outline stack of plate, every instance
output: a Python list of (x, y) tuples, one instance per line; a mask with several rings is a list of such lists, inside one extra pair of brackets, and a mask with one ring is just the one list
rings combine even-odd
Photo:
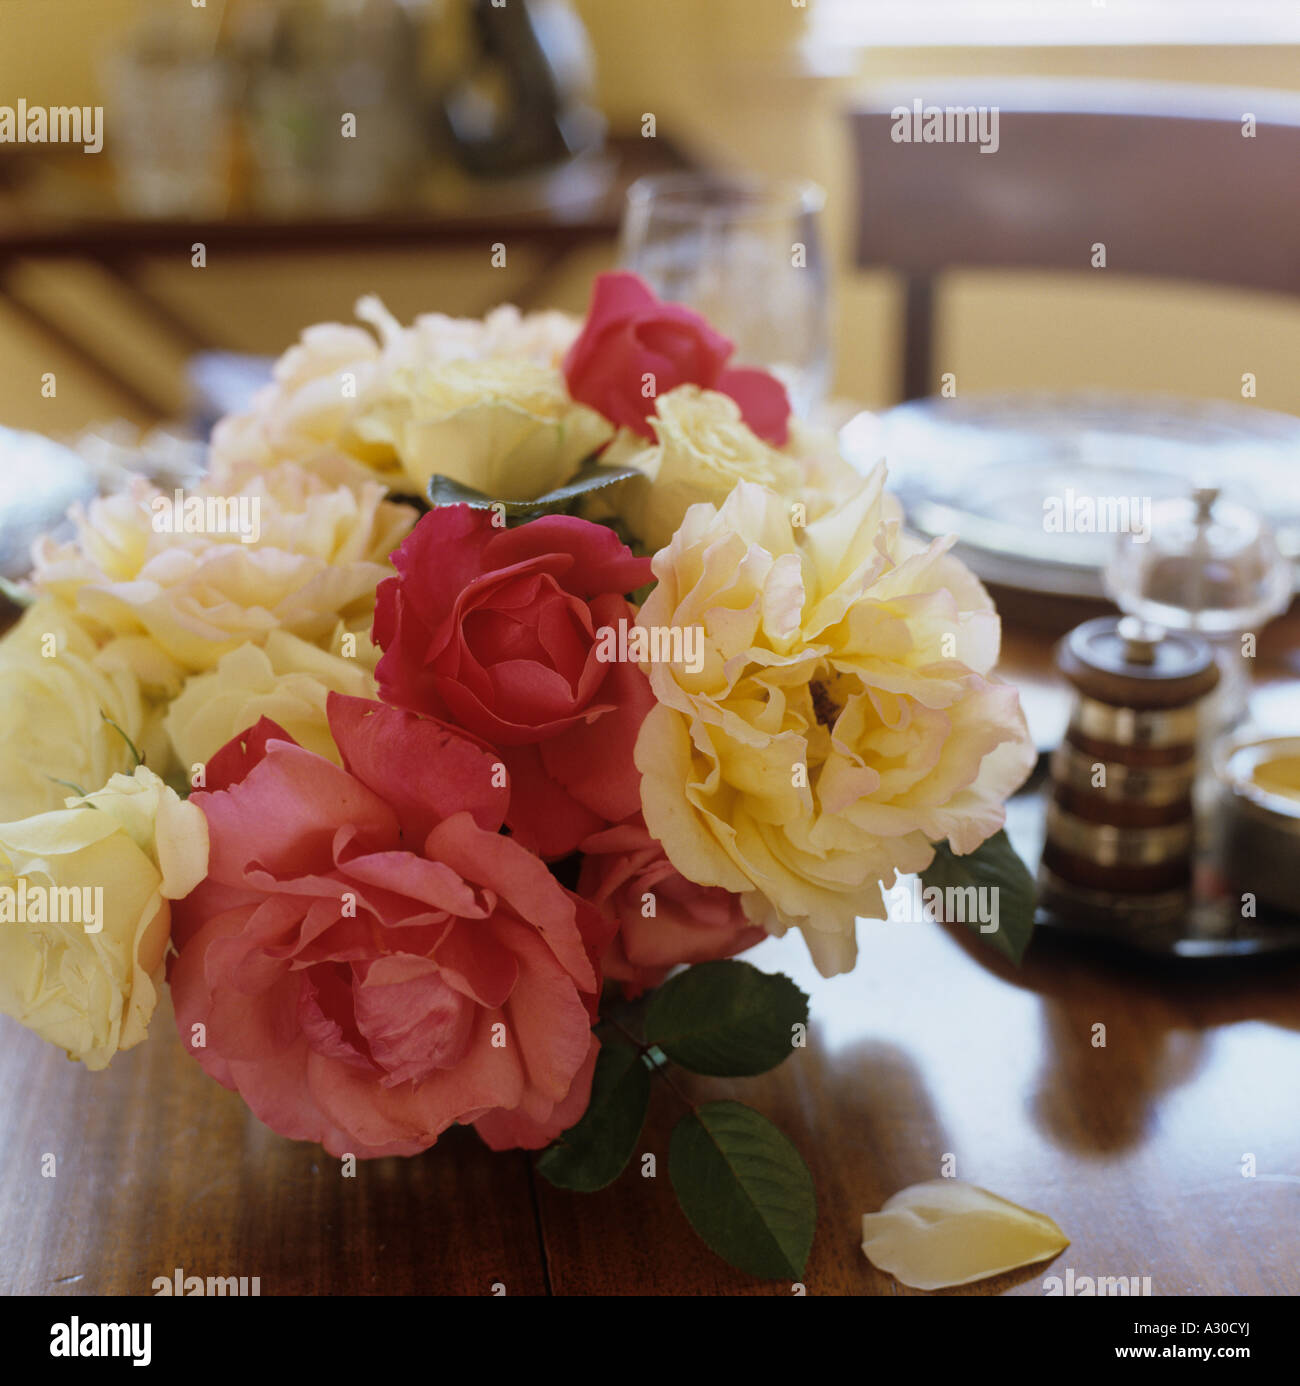
[(890, 485), (904, 505), (912, 528), (927, 536), (956, 533), (961, 557), (985, 582), (1035, 592), (1092, 598), (1104, 597), (1101, 574), (1117, 542), (1113, 533), (1088, 532), (1086, 502), (1158, 499), (1189, 494), (1194, 485), (1216, 486), (1267, 519), (1285, 556), (1300, 563), (1300, 418), (1228, 403), (1104, 394), (1021, 395), (917, 400), (878, 416), (859, 416), (840, 432), (845, 454), (862, 470), (884, 457), (890, 468)]

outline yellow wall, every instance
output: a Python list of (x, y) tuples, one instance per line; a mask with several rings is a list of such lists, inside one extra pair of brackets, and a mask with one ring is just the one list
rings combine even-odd
[[(890, 402), (895, 387), (898, 297), (890, 274), (852, 272), (845, 257), (854, 199), (842, 112), (863, 84), (968, 75), (1096, 76), (1300, 89), (1300, 51), (1295, 48), (1013, 48), (878, 50), (864, 55), (853, 77), (812, 76), (795, 58), (807, 12), (782, 0), (577, 0), (599, 56), (601, 100), (616, 124), (629, 125), (654, 111), (660, 128), (715, 160), (768, 172), (815, 177), (828, 188), (827, 233), (836, 270), (836, 391), (876, 406)], [(1236, 399), (1243, 371), (1258, 373), (1260, 407), (1300, 412), (1300, 304), (1277, 298), (1105, 276), (961, 274), (946, 285), (937, 365), (956, 373), (962, 393), (1002, 388), (1100, 386)], [(530, 267), (521, 259), (502, 275), (475, 255), (451, 257), (413, 252), (379, 258), (241, 261), (194, 271), (182, 255), (152, 266), (154, 287), (234, 348), (278, 350), (308, 321), (345, 314), (358, 293), (376, 288), (401, 315), (428, 308), (471, 313), (510, 295)], [(149, 0), (0, 0), (0, 102), (91, 100), (100, 54)], [(58, 432), (122, 410), (120, 401), (98, 388), (0, 306), (0, 422)], [(173, 343), (132, 319), (115, 288), (84, 266), (42, 266), (22, 273), (17, 287), (58, 313), (71, 330), (120, 343), (121, 354), (142, 378), (163, 382), (180, 403), (180, 358)], [(580, 310), (598, 254), (572, 265), (552, 292), (557, 305)], [(39, 399), (39, 374), (61, 370), (58, 400)], [(218, 0), (193, 17), (210, 28), (220, 17)]]
[[(828, 189), (827, 229), (839, 275), (836, 302), (837, 391), (876, 404), (891, 401), (896, 387), (898, 294), (891, 274), (853, 272), (847, 254), (854, 198), (843, 112), (864, 89), (914, 80), (921, 95), (926, 78), (1013, 76), (1099, 78), (1300, 90), (1300, 50), (1295, 47), (997, 48), (930, 48), (879, 50), (862, 55), (852, 76), (832, 78), (803, 74), (772, 36), (797, 37), (799, 11), (777, 0), (662, 0), (658, 5), (582, 0), (601, 57), (605, 108), (628, 119), (650, 109), (660, 115), (662, 128), (686, 130), (701, 148), (720, 158), (779, 174), (817, 177)], [(1300, 413), (1300, 301), (1120, 276), (981, 273), (952, 275), (945, 287), (936, 368), (956, 373), (960, 391), (1091, 386), (1239, 399), (1242, 372), (1257, 373), (1260, 407)]]

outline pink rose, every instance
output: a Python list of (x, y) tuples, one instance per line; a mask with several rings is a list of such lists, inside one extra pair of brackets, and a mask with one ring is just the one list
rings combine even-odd
[[(606, 418), (651, 440), (654, 436), (647, 417), (654, 413), (654, 398), (684, 384), (694, 385), (731, 396), (740, 408), (745, 423), (756, 434), (778, 448), (787, 442), (790, 405), (783, 384), (765, 371), (747, 368), (725, 369), (734, 343), (713, 329), (701, 315), (682, 305), (660, 301), (640, 278), (631, 273), (606, 273), (597, 278), (589, 311), (581, 333), (564, 358), (564, 371), (572, 398), (598, 411)], [(654, 393), (648, 400), (643, 391), (644, 377), (653, 377)]]
[(399, 574), (379, 585), (373, 637), (385, 652), (375, 672), (384, 701), (461, 728), (497, 750), (511, 789), (506, 821), (519, 842), (548, 859), (568, 855), (584, 837), (640, 811), (640, 790), (632, 753), (641, 723), (652, 702), (647, 679), (634, 663), (601, 660), (599, 630), (635, 622), (635, 612), (623, 595), (650, 581), (650, 560), (635, 557), (607, 527), (568, 516), (546, 516), (510, 530), (495, 527), (488, 512), (454, 505), (426, 514), (391, 559)]
[(731, 957), (767, 937), (763, 929), (747, 924), (739, 896), (721, 888), (700, 886), (682, 876), (669, 862), (660, 843), (651, 836), (639, 813), (635, 819), (597, 833), (582, 844), (583, 862), (577, 890), (619, 928), (602, 960), (604, 976), (622, 981), (631, 996), (658, 985), (674, 965)]
[(207, 766), (208, 789), (191, 796), (207, 818), (211, 849), (208, 878), (175, 909), (170, 978), (179, 1033), (205, 1071), (238, 1091), (259, 1118), (283, 1136), (319, 1142), (331, 1155), (369, 1157), (418, 1154), (452, 1123), (473, 1124), (491, 1148), (543, 1147), (585, 1111), (597, 1046), (591, 1030), (601, 980), (595, 962), (610, 933), (597, 911), (559, 885), (542, 862), (499, 830), (508, 796), (491, 782), (494, 755), (446, 726), (367, 700), (330, 694), (327, 712), (343, 768), (299, 746), (267, 718), (227, 744)]

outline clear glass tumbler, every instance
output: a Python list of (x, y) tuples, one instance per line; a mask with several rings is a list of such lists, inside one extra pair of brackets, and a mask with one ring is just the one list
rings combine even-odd
[(831, 364), (827, 275), (820, 225), (825, 192), (814, 182), (693, 173), (675, 173), (641, 178), (628, 191), (621, 240), (621, 265), (641, 276), (662, 298), (684, 303), (698, 311), (736, 344), (734, 364), (763, 367), (785, 383), (795, 413), (804, 419), (824, 401), (829, 385)]
[(127, 51), (112, 55), (104, 64), (106, 148), (111, 149), (120, 203), (124, 211), (141, 217), (200, 218), (225, 214), (229, 197), (228, 161), (230, 73), (218, 58), (175, 57), (161, 60)]

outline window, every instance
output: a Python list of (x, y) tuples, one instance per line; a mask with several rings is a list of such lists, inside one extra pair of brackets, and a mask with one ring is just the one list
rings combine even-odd
[(1293, 0), (809, 0), (811, 45), (815, 50), (846, 47), (1125, 45), (1185, 44), (1196, 45), (1300, 43), (1300, 6)]

